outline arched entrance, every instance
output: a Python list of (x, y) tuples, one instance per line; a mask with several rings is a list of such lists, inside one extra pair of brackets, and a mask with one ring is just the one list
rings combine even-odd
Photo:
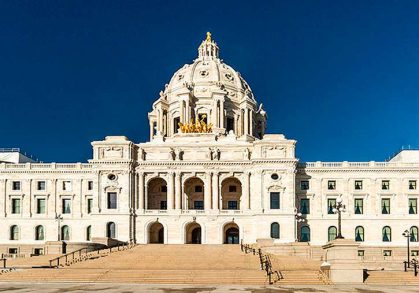
[(186, 198), (185, 202), (187, 206), (186, 205), (185, 209), (204, 210), (204, 182), (200, 179), (196, 177), (194, 177), (185, 181), (184, 185), (184, 189), (186, 197)]
[(164, 228), (162, 224), (158, 222), (154, 222), (154, 223), (150, 225), (149, 230), (149, 243), (158, 243), (163, 244), (164, 242)]
[(239, 228), (237, 224), (233, 223), (230, 223), (225, 225), (223, 230), (224, 238), (224, 244), (239, 244), (240, 240)]
[(167, 182), (162, 178), (158, 177), (152, 179), (148, 182), (147, 191), (147, 209), (152, 210), (166, 210), (167, 208)]
[(230, 177), (223, 180), (221, 186), (222, 209), (225, 210), (239, 210), (240, 208), (240, 204), (242, 192), (242, 187), (241, 183), (238, 179), (233, 177)]
[(188, 224), (185, 229), (185, 234), (186, 240), (185, 238), (187, 244), (201, 244), (202, 242), (202, 231), (201, 227), (198, 223), (194, 222)]

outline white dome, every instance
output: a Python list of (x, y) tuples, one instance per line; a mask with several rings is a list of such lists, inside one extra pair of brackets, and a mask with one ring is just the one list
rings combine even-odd
[(240, 102), (247, 98), (256, 103), (250, 87), (246, 81), (241, 77), (240, 73), (235, 70), (220, 59), (218, 54), (219, 50), (215, 41), (210, 39), (210, 35), (203, 41), (198, 50), (199, 54), (198, 58), (191, 64), (186, 64), (175, 73), (166, 87), (163, 93), (167, 96), (168, 101), (171, 102), (177, 98), (177, 94), (184, 91), (185, 89), (192, 90), (197, 94), (215, 89), (219, 90), (220, 88), (226, 91), (227, 98), (235, 102)]
[(170, 81), (160, 93), (160, 97), (153, 103), (153, 110), (149, 112), (150, 130), (150, 138), (152, 139), (156, 133), (170, 138), (180, 132), (178, 126), (198, 119), (212, 125), (212, 132), (221, 135), (232, 132), (237, 136), (260, 138), (264, 135), (266, 120), (266, 115), (261, 106), (257, 107), (257, 103), (247, 82), (241, 77), (240, 73), (236, 71), (230, 66), (224, 63), (219, 57), (219, 49), (215, 41), (211, 40), (211, 34), (207, 32), (207, 37), (198, 48), (198, 58), (191, 64), (186, 64), (175, 73)]

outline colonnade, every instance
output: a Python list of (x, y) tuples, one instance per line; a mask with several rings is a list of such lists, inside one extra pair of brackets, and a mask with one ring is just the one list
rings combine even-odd
[[(227, 176), (223, 175), (219, 172), (206, 172), (204, 176), (192, 176), (188, 173), (169, 171), (160, 177), (164, 179), (167, 183), (167, 210), (181, 210), (186, 208), (181, 206), (185, 199), (185, 188), (188, 179), (195, 178), (201, 179), (204, 183), (204, 210), (218, 210), (222, 208), (220, 203), (222, 199), (221, 188), (224, 181), (232, 178), (236, 178), (241, 182), (240, 210), (246, 210), (250, 209), (250, 186), (251, 172), (243, 172), (239, 177)], [(137, 174), (138, 192), (136, 208), (140, 210), (147, 210), (148, 184), (152, 179), (159, 178), (159, 175), (156, 175), (152, 173), (138, 172)]]

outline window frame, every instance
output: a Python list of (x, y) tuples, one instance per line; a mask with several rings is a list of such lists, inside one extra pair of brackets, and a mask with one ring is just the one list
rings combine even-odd
[(273, 222), (272, 224), (271, 222), (270, 229), (270, 237), (273, 239), (280, 239), (280, 226), (278, 222)]
[[(273, 210), (279, 210), (281, 207), (280, 196), (280, 192), (278, 191), (273, 191), (269, 193), (270, 195), (270, 209)], [(274, 207), (274, 203), (276, 203), (277, 201), (277, 208), (276, 205)], [(277, 197), (277, 200), (273, 200), (275, 199), (274, 196)]]
[(355, 180), (354, 183), (354, 190), (363, 190), (363, 180)]
[[(359, 215), (365, 214), (364, 213), (364, 198), (354, 198), (354, 214)], [(357, 211), (357, 207), (360, 207), (361, 209), (359, 213)], [(361, 206), (357, 206), (357, 202), (361, 202)]]
[(336, 185), (337, 187), (336, 183), (336, 180), (328, 180), (327, 183), (327, 190), (336, 190)]
[(310, 189), (310, 185), (309, 180), (301, 180), (300, 183), (300, 190), (308, 190)]

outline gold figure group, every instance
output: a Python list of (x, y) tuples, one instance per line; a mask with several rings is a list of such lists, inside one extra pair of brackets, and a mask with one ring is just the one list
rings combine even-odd
[(206, 115), (201, 115), (202, 119), (200, 121), (197, 117), (194, 122), (192, 118), (189, 123), (178, 123), (179, 128), (182, 133), (211, 133), (212, 131), (212, 127), (213, 127), (212, 123), (207, 124), (205, 121)]

